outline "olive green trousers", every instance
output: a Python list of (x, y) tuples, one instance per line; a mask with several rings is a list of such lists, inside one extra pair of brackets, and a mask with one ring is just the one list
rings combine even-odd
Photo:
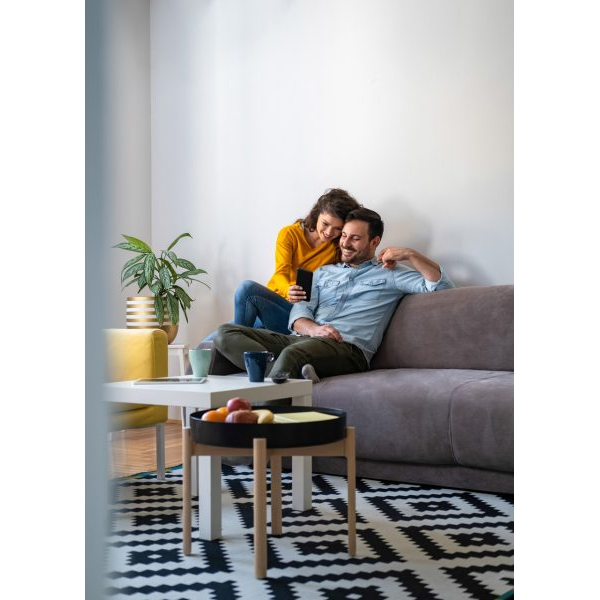
[(290, 378), (301, 378), (302, 367), (306, 364), (311, 364), (320, 378), (366, 371), (368, 367), (368, 363), (363, 353), (357, 346), (344, 342), (338, 342), (329, 338), (280, 334), (266, 329), (259, 329), (233, 324), (221, 325), (214, 339), (214, 345), (219, 352), (240, 369), (245, 370), (244, 352), (257, 351), (268, 351), (274, 353), (275, 361), (270, 372), (288, 372)]

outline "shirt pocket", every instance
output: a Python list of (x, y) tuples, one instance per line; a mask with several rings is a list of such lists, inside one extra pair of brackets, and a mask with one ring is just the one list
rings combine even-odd
[(337, 303), (339, 294), (339, 288), (340, 282), (335, 280), (326, 280), (321, 282), (317, 285), (319, 292), (319, 306), (329, 306)]
[(367, 302), (376, 301), (380, 296), (385, 286), (385, 279), (381, 278), (379, 279), (373, 279), (360, 282), (357, 287), (358, 296), (360, 300)]

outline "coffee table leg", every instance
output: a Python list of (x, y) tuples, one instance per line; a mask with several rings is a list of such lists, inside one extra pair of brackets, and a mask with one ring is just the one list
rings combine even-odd
[[(198, 496), (198, 465), (196, 456), (192, 456), (191, 461), (191, 492), (192, 496)], [(187, 408), (185, 407), (181, 407), (181, 415), (182, 429), (186, 427), (190, 427), (189, 419), (189, 415), (194, 409)]]
[(281, 478), (282, 460), (280, 456), (271, 456), (270, 460), (271, 482), (271, 534), (279, 536), (282, 532), (282, 501)]
[(211, 540), (218, 539), (222, 536), (221, 527), (222, 523), (221, 518), (221, 456), (198, 456), (199, 488), (198, 492), (199, 518), (199, 537), (204, 540)]
[(306, 511), (311, 509), (312, 505), (312, 457), (292, 457), (292, 505), (294, 510), (301, 511)]
[[(312, 457), (292, 457), (292, 505), (294, 510), (301, 511), (306, 511), (312, 509)], [(292, 405), (297, 406), (312, 406), (312, 395), (292, 397)]]
[(255, 577), (260, 578), (266, 577), (267, 565), (266, 515), (266, 440), (263, 438), (255, 438), (253, 446), (254, 492), (254, 556)]
[(190, 487), (191, 439), (189, 427), (182, 430), (183, 446), (182, 452), (183, 482), (183, 517), (182, 522), (183, 544), (183, 554), (188, 556), (191, 552), (191, 491)]
[(346, 446), (348, 493), (347, 505), (348, 519), (348, 549), (350, 557), (356, 555), (356, 473), (355, 458), (355, 427), (348, 427), (346, 431)]

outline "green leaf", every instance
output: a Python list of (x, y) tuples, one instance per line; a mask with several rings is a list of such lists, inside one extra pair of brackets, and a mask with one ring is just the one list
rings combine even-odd
[[(211, 289), (209, 285), (202, 281), (194, 278), (187, 278), (191, 281), (197, 282), (200, 283), (205, 286), (209, 289)], [(189, 283), (186, 278), (186, 282), (189, 287), (190, 283)]]
[(193, 275), (204, 274), (208, 272), (202, 269), (192, 269), (194, 270), (189, 270), (182, 273), (181, 272), (181, 277), (189, 277)]
[(114, 248), (118, 248), (122, 249), (136, 252), (141, 253), (146, 253), (145, 251), (137, 247), (127, 243), (123, 242), (112, 247)]
[(174, 296), (169, 293), (166, 296), (168, 313), (172, 324), (174, 325), (178, 324), (179, 320), (179, 306), (177, 301)]
[(180, 277), (180, 276), (169, 262), (165, 260), (164, 263), (170, 271), (172, 279), (173, 282), (177, 281)]
[(129, 269), (122, 273), (122, 281), (132, 276), (136, 277), (140, 275), (144, 270), (144, 263), (132, 265)]
[(168, 246), (167, 251), (171, 250), (181, 238), (186, 237), (192, 238), (192, 236), (188, 233), (184, 233), (180, 235)]
[(190, 308), (192, 300), (188, 294), (179, 286), (174, 286), (173, 288), (175, 293), (180, 301), (180, 302), (184, 308)]
[(175, 253), (171, 251), (167, 251), (166, 254), (172, 263), (177, 264), (179, 259), (178, 258)]
[(177, 266), (181, 267), (187, 270), (194, 270), (196, 269), (195, 265), (191, 262), (185, 259), (176, 259), (178, 260), (174, 261)]
[(128, 268), (135, 264), (144, 259), (143, 255), (139, 256), (136, 256), (127, 261), (123, 266), (121, 272), (122, 276), (121, 277), (121, 283), (128, 276), (124, 275)]
[(144, 272), (145, 278), (147, 282), (152, 282), (154, 278), (154, 273), (156, 258), (154, 254), (148, 254), (145, 259), (144, 264)]
[(144, 274), (143, 273), (138, 277), (137, 282), (139, 287), (138, 294), (147, 284), (147, 282)]
[(125, 239), (129, 242), (129, 244), (140, 251), (147, 253), (152, 253), (152, 249), (146, 243), (139, 239), (128, 235), (122, 234)]
[(159, 279), (150, 284), (149, 287), (151, 291), (152, 291), (154, 295), (159, 295), (162, 290), (162, 284)]
[(186, 322), (189, 322), (186, 310), (187, 309), (183, 306), (181, 306), (182, 310), (183, 310), (184, 316), (186, 320)]
[(137, 278), (135, 277), (132, 278), (132, 279), (127, 282), (122, 284), (122, 290), (124, 289), (135, 282)]
[(164, 322), (164, 305), (161, 296), (156, 295), (154, 300), (154, 304), (155, 312), (157, 317), (158, 323), (162, 326)]
[(159, 277), (162, 284), (165, 289), (170, 289), (172, 285), (172, 278), (169, 270), (164, 263), (159, 270)]

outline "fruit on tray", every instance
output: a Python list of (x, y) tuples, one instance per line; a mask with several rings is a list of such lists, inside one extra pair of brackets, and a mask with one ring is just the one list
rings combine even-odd
[(222, 414), (226, 417), (227, 416), (229, 412), (226, 406), (222, 406), (215, 410), (218, 412)]
[(235, 397), (228, 400), (226, 407), (229, 413), (239, 410), (246, 410), (251, 411), (251, 403), (247, 399), (240, 397)]
[(228, 414), (225, 420), (228, 423), (235, 423), (256, 424), (258, 421), (258, 417), (255, 413), (250, 410), (234, 410)]
[(228, 415), (218, 410), (209, 410), (202, 415), (202, 420), (210, 422), (225, 422), (226, 419)]
[(258, 409), (251, 411), (258, 416), (258, 424), (266, 424), (274, 422), (274, 414), (270, 410), (266, 409)]

